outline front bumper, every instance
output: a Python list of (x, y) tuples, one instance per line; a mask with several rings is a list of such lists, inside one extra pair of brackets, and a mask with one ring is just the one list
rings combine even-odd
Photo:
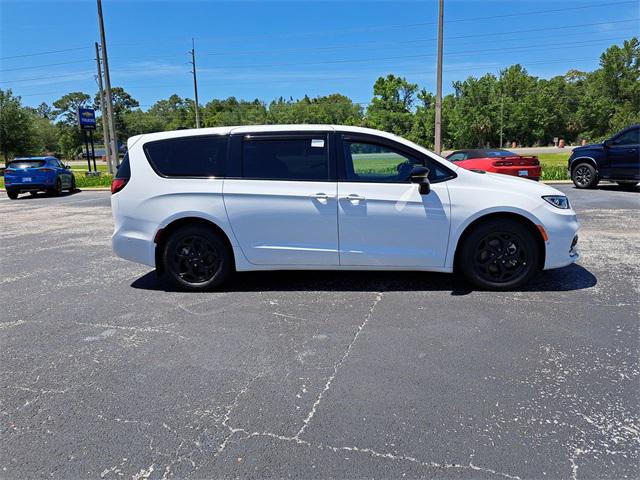
[(580, 256), (578, 246), (578, 232), (580, 227), (575, 214), (570, 215), (557, 215), (553, 222), (545, 222), (545, 228), (548, 234), (548, 241), (547, 239), (544, 270), (564, 267), (577, 261)]

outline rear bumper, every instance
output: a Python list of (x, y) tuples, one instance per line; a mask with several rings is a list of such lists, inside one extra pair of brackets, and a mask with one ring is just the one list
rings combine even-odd
[(38, 191), (46, 190), (52, 188), (52, 185), (42, 184), (43, 183), (33, 184), (29, 183), (27, 184), (21, 183), (13, 184), (15, 183), (5, 184), (5, 189), (8, 190), (21, 193), (21, 192)]
[[(522, 178), (526, 178), (538, 181), (541, 176), (541, 170), (542, 170), (540, 166), (507, 166), (503, 167), (494, 167), (493, 171), (496, 173), (519, 177)], [(521, 172), (526, 172), (526, 175), (521, 175)]]

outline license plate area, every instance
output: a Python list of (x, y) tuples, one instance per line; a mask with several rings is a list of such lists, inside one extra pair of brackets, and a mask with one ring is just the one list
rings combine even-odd
[(23, 182), (32, 182), (32, 177), (24, 177), (22, 178)]
[(519, 170), (518, 173), (519, 176), (528, 176), (528, 170)]

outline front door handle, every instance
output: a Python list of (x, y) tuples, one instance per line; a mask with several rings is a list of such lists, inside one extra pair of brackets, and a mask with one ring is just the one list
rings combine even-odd
[(332, 198), (331, 196), (325, 193), (318, 193), (310, 195), (311, 198), (322, 200), (329, 200), (327, 199)]
[(350, 194), (346, 196), (346, 200), (347, 199), (351, 201), (361, 201), (365, 200), (365, 197), (355, 194)]

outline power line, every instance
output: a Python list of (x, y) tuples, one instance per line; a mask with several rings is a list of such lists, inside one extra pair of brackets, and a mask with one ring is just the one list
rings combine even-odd
[[(319, 51), (340, 49), (347, 48), (355, 48), (363, 46), (393, 46), (428, 42), (437, 40), (436, 37), (390, 42), (372, 42), (349, 44), (336, 45), (320, 47), (311, 47), (296, 49), (246, 51), (236, 52), (232, 51), (226, 52), (217, 52), (201, 53), (200, 56), (226, 56), (249, 55), (281, 54), (294, 53), (305, 53), (311, 51)], [(446, 40), (456, 39), (473, 38), (501, 35), (508, 35), (556, 30), (565, 30), (568, 28), (579, 28), (587, 26), (597, 26), (640, 21), (640, 17), (638, 18), (612, 21), (560, 26), (558, 27), (549, 27), (521, 30), (502, 32), (495, 32), (480, 34), (453, 36), (445, 37)], [(155, 58), (170, 58), (168, 56)]]
[[(350, 59), (331, 60), (312, 62), (278, 63), (270, 64), (223, 65), (217, 66), (217, 68), (249, 68), (299, 66), (322, 65), (352, 63), (364, 63), (374, 61), (405, 59), (434, 57), (434, 54), (418, 54), (412, 55)], [(578, 42), (544, 44), (540, 44), (512, 47), (483, 50), (471, 50), (447, 53), (448, 56), (453, 55), (462, 55), (471, 54), (480, 55), (484, 53), (492, 53), (496, 51), (504, 51), (508, 50), (547, 47), (565, 46), (572, 45), (587, 45), (603, 41), (620, 40), (625, 38), (617, 37), (610, 37), (608, 38)], [(118, 71), (128, 71), (123, 68)]]
[(0, 83), (21, 83), (19, 82), (38, 80), (54, 78), (60, 78), (88, 74), (92, 74), (95, 72), (88, 70), (90, 71), (73, 72), (73, 73), (57, 75), (52, 75), (41, 77), (35, 77), (18, 79), (10, 80), (4, 80), (0, 81)]
[(52, 54), (61, 53), (80, 50), (93, 48), (91, 47), (75, 47), (73, 48), (69, 48), (60, 50), (56, 50), (41, 52), (25, 54), (17, 55), (12, 56), (0, 57), (0, 60), (4, 60), (18, 58), (30, 57), (44, 55)]
[(56, 66), (73, 64), (84, 63), (90, 61), (85, 59), (86, 60), (81, 60), (66, 62), (55, 63), (40, 65), (23, 67), (19, 67), (7, 69), (0, 70), (0, 73), (5, 72), (21, 70), (34, 69)]

